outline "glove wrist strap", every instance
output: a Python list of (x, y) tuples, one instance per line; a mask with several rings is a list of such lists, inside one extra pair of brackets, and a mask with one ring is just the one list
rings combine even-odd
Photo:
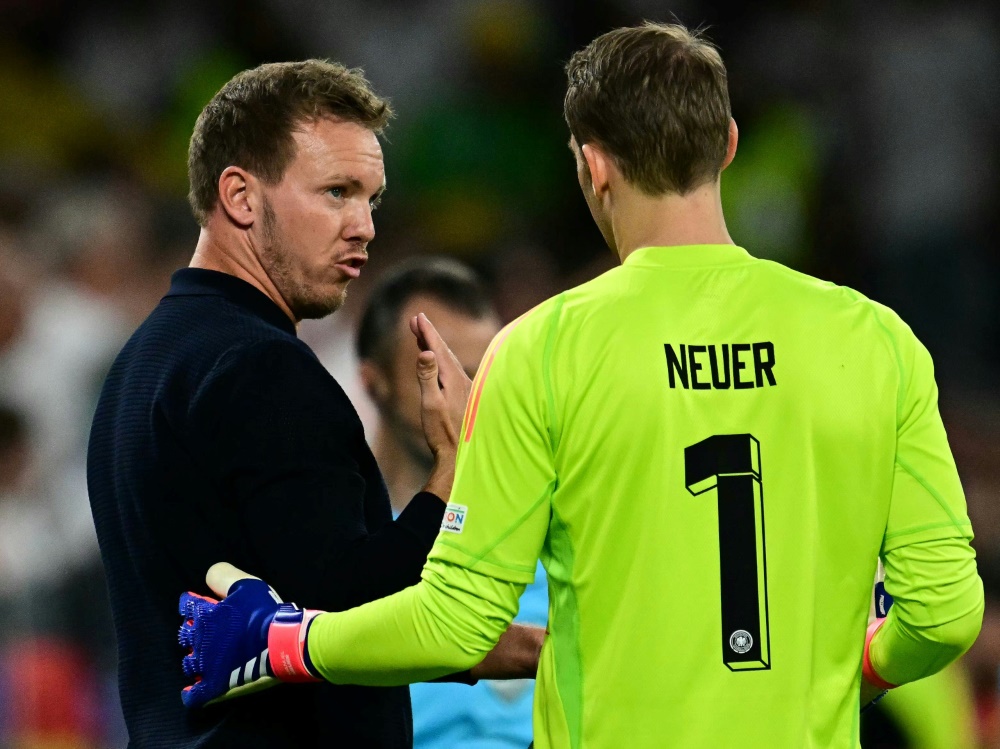
[(306, 637), (311, 620), (323, 612), (315, 610), (304, 610), (292, 604), (280, 604), (268, 631), (268, 648), (271, 667), (276, 677), (287, 682), (314, 682), (323, 681), (308, 667), (305, 653)]
[(862, 669), (864, 678), (872, 685), (885, 690), (892, 689), (896, 686), (882, 679), (875, 671), (870, 659), (870, 647), (874, 635), (885, 622), (885, 618), (879, 618), (872, 622), (868, 628), (864, 648)]

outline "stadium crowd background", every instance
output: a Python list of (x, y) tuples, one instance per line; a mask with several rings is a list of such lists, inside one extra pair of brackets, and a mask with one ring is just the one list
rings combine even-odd
[(927, 345), (936, 361), (943, 415), (967, 495), (988, 602), (982, 636), (963, 662), (975, 691), (980, 744), (1000, 748), (1000, 502), (1000, 255), (997, 251), (1000, 159), (1000, 7), (990, 2), (769, 0), (745, 4), (685, 2), (525, 0), (240, 0), (135, 3), (122, 0), (1, 0), (0, 5), (0, 747), (124, 747), (116, 694), (113, 638), (85, 486), (84, 460), (90, 417), (105, 370), (120, 346), (166, 290), (170, 272), (188, 263), (198, 232), (185, 202), (187, 140), (200, 107), (237, 71), (264, 62), (319, 56), (364, 68), (377, 90), (391, 97), (397, 112), (384, 147), (389, 188), (377, 218), (369, 265), (334, 318), (305, 324), (301, 333), (355, 399), (370, 429), (376, 416), (357, 385), (352, 341), (357, 314), (372, 279), (398, 259), (429, 253), (454, 255), (483, 272), (507, 321), (550, 295), (609, 269), (613, 263), (580, 198), (561, 114), (564, 60), (600, 32), (647, 18), (707, 25), (729, 68), (733, 111), (742, 133), (737, 158), (722, 180), (730, 234), (753, 253), (857, 289), (897, 310)]

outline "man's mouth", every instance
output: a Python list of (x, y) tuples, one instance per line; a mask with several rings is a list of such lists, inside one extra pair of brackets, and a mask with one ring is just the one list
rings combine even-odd
[(349, 256), (336, 263), (336, 267), (344, 274), (353, 279), (360, 277), (361, 269), (367, 261), (367, 256), (358, 254)]

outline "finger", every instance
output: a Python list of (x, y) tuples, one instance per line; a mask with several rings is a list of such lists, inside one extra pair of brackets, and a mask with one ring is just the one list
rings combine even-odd
[(178, 630), (178, 641), (181, 646), (191, 650), (195, 648), (196, 635), (200, 620), (211, 613), (219, 603), (210, 598), (191, 593), (183, 593), (180, 598), (178, 609), (179, 614), (183, 617), (183, 621)]
[(418, 342), (419, 344), (421, 336), (425, 345), (421, 350), (428, 350), (433, 352), (437, 358), (438, 362), (439, 377), (446, 388), (457, 375), (467, 379), (461, 365), (439, 333), (423, 312), (417, 316), (416, 323), (419, 331)]
[(413, 316), (409, 322), (411, 331), (415, 337), (417, 342), (418, 348), (422, 351), (428, 350), (427, 343), (420, 329), (417, 316)]
[(191, 593), (183, 593), (180, 598), (178, 612), (184, 619), (181, 629), (181, 637), (189, 636), (195, 626), (197, 619), (202, 615), (214, 609), (218, 603), (215, 599), (210, 598)]
[(228, 563), (220, 562), (210, 567), (206, 575), (206, 582), (213, 591), (223, 599), (227, 596), (232, 585), (239, 580), (248, 578), (253, 579), (260, 579)]
[(418, 355), (417, 362), (417, 368), (418, 376), (422, 379), (431, 379), (436, 377), (437, 371), (437, 364), (436, 355), (431, 351), (423, 351)]
[(218, 602), (210, 598), (187, 592), (180, 597), (179, 612), (185, 619), (179, 629), (178, 641), (187, 651), (182, 661), (182, 672), (192, 683), (185, 687), (183, 694), (185, 704), (197, 705), (204, 700), (200, 688), (202, 666), (198, 650), (199, 628), (204, 626), (204, 618), (212, 616), (218, 606)]
[(181, 594), (178, 607), (178, 613), (182, 615), (188, 615), (191, 610), (196, 606), (200, 604), (217, 604), (218, 600), (189, 591)]
[(416, 318), (416, 322), (418, 334), (418, 341), (422, 338), (424, 350), (431, 350), (439, 353), (449, 349), (434, 326), (424, 313), (419, 313)]
[(200, 672), (200, 665), (196, 653), (192, 651), (185, 656), (182, 661), (182, 667), (184, 675), (193, 680)]
[(184, 705), (189, 708), (198, 707), (204, 704), (208, 698), (202, 685), (200, 677), (196, 677), (195, 683), (184, 687), (182, 691), (182, 700)]
[(429, 405), (442, 398), (437, 359), (433, 351), (422, 351), (417, 357), (417, 372), (421, 393), (422, 404)]
[(193, 615), (186, 619), (178, 629), (178, 641), (181, 646), (189, 650), (194, 649), (195, 631), (195, 620)]

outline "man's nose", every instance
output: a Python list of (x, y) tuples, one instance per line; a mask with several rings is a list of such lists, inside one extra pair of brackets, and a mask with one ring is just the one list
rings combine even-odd
[(348, 236), (344, 237), (350, 241), (371, 242), (375, 235), (375, 229), (373, 219), (373, 212), (371, 206), (365, 203), (353, 214), (350, 224), (346, 227)]

